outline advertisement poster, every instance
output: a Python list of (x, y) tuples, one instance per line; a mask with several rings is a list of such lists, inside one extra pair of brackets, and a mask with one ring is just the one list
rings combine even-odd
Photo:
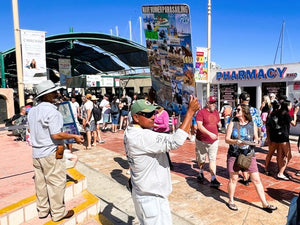
[(184, 4), (178, 5), (148, 5), (142, 7), (143, 17), (143, 26), (145, 34), (148, 57), (152, 82), (152, 86), (156, 92), (157, 102), (160, 105), (170, 112), (173, 111), (182, 115), (186, 113), (189, 99), (189, 95), (195, 95), (195, 83), (193, 67), (192, 47), (191, 36), (190, 14), (189, 6)]
[(207, 76), (207, 68), (208, 70), (207, 63), (207, 48), (201, 47), (197, 47), (196, 50), (196, 54), (195, 71), (195, 80), (199, 82), (207, 82), (208, 77)]
[[(58, 107), (58, 111), (62, 114), (63, 118), (63, 132), (69, 133), (72, 134), (79, 134), (79, 133), (75, 120), (71, 107), (70, 103), (68, 102), (61, 102)], [(74, 139), (69, 139), (64, 141), (67, 143), (75, 143)]]
[(71, 74), (71, 61), (72, 60), (68, 59), (59, 58), (58, 61), (59, 67), (60, 79), (60, 83), (62, 86), (66, 85), (66, 80), (67, 78), (71, 78), (72, 77)]
[(24, 84), (37, 84), (42, 81), (47, 79), (46, 66), (45, 43), (45, 31), (24, 30), (20, 30), (22, 56), (23, 72), (23, 80)]

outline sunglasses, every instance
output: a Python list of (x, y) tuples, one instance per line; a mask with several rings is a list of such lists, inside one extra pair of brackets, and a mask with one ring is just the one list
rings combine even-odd
[(155, 111), (153, 111), (148, 113), (142, 112), (138, 112), (137, 114), (149, 119), (150, 118), (155, 114)]
[(237, 108), (236, 111), (239, 112), (242, 110), (239, 108)]

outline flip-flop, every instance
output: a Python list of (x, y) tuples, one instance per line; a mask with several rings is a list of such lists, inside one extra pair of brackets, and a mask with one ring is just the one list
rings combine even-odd
[(238, 207), (233, 203), (226, 203), (227, 207), (232, 210), (234, 211), (238, 211)]
[(277, 207), (272, 205), (267, 205), (267, 207), (263, 207), (262, 209), (267, 212), (270, 213), (271, 213), (275, 210), (277, 210)]

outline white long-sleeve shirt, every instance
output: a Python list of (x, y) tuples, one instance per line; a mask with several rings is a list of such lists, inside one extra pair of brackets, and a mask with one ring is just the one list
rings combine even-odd
[(127, 158), (130, 165), (132, 184), (135, 191), (138, 195), (157, 195), (166, 197), (170, 194), (172, 190), (170, 170), (168, 159), (166, 153), (170, 150), (177, 148), (184, 143), (188, 135), (185, 131), (179, 129), (173, 134), (158, 133), (148, 129), (144, 129), (137, 125), (129, 125), (126, 129), (124, 135), (124, 141)]

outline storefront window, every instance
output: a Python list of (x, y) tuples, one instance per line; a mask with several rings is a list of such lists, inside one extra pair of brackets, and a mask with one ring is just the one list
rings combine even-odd
[(289, 82), (288, 85), (288, 99), (294, 103), (300, 102), (300, 82)]
[(221, 107), (224, 103), (224, 101), (227, 101), (231, 106), (235, 107), (237, 102), (237, 84), (220, 84), (220, 105)]
[(264, 95), (270, 95), (268, 94), (273, 93), (275, 94), (277, 98), (282, 95), (286, 95), (286, 82), (275, 82), (271, 83), (262, 83), (262, 99)]

